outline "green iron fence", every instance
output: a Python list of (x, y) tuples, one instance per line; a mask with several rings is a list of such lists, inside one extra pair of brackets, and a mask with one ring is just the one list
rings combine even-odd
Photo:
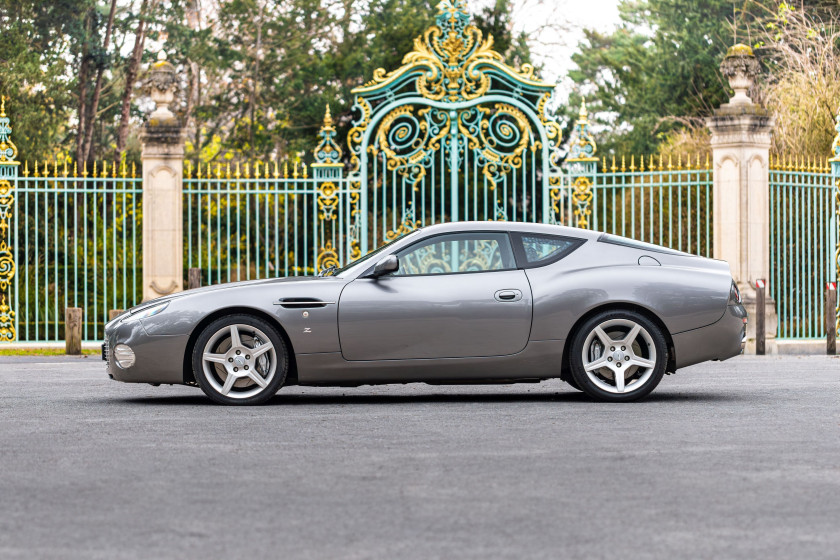
[(712, 171), (708, 157), (703, 162), (699, 156), (693, 158), (680, 156), (663, 160), (662, 156), (627, 157), (613, 158), (610, 166), (602, 157), (600, 171), (593, 176), (590, 228), (640, 240), (707, 257), (712, 257), (712, 200), (713, 180)]
[(142, 274), (141, 180), (124, 166), (118, 171), (116, 164), (95, 164), (90, 174), (86, 166), (80, 171), (73, 166), (45, 163), (30, 168), (27, 162), (14, 183), (15, 210), (12, 214), (13, 248), (17, 269), (10, 287), (16, 339), (22, 342), (48, 342), (64, 340), (64, 311), (67, 306), (83, 308), (82, 336), (84, 340), (100, 340), (111, 309), (125, 309), (140, 301)]
[(775, 299), (778, 318), (778, 338), (805, 339), (823, 338), (825, 334), (824, 291), (827, 282), (836, 280), (838, 271), (834, 254), (838, 237), (837, 208), (838, 203), (830, 169), (824, 160), (775, 157), (770, 168), (770, 261), (769, 295)]
[(278, 164), (228, 165), (194, 166), (188, 161), (183, 182), (185, 238), (185, 268), (200, 268), (205, 282), (211, 284), (283, 276), (313, 275), (322, 268), (351, 260), (345, 237), (353, 218), (353, 201), (357, 198), (349, 181), (341, 176), (340, 171), (325, 172), (319, 169), (315, 177), (310, 176), (306, 166), (294, 165), (290, 177), (288, 164), (284, 164), (282, 174)]

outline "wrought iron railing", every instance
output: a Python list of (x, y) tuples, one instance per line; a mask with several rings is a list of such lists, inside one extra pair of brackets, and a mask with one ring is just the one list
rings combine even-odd
[(611, 164), (603, 157), (599, 172), (595, 175), (592, 187), (593, 195), (590, 223), (592, 228), (708, 257), (712, 257), (712, 201), (713, 179), (709, 158), (682, 156), (664, 158), (660, 156), (612, 158)]
[(834, 256), (838, 233), (836, 195), (830, 167), (824, 159), (777, 156), (771, 159), (770, 180), (770, 265), (769, 294), (775, 299), (778, 318), (778, 338), (809, 339), (825, 337), (824, 292), (826, 282), (835, 281), (838, 273)]
[(47, 162), (39, 164), (24, 163), (14, 188), (15, 204), (12, 221), (16, 272), (10, 287), (11, 304), (15, 312), (14, 327), (17, 341), (64, 341), (64, 311), (67, 306), (83, 308), (82, 336), (84, 340), (100, 340), (109, 310), (128, 308), (141, 300), (142, 264), (141, 250), (142, 236), (142, 186), (133, 166), (118, 166), (114, 163), (94, 164), (91, 170), (66, 163)]
[(283, 276), (313, 275), (323, 267), (349, 261), (348, 247), (343, 235), (351, 221), (352, 184), (338, 173), (333, 176), (311, 176), (306, 165), (257, 162), (252, 165), (196, 165), (186, 162), (184, 183), (185, 268), (200, 268), (205, 282), (209, 284)]

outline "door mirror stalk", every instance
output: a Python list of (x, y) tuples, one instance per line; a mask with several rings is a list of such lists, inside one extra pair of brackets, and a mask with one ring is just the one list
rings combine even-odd
[(399, 270), (399, 261), (397, 255), (390, 255), (380, 260), (375, 266), (369, 277), (376, 278), (395, 271)]

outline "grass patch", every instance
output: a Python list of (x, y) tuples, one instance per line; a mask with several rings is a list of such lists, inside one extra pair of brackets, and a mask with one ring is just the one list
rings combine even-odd
[[(0, 356), (60, 356), (65, 355), (65, 350), (62, 348), (30, 348), (20, 349), (4, 348), (0, 347)], [(101, 350), (97, 349), (82, 349), (82, 355), (97, 355), (101, 354)]]

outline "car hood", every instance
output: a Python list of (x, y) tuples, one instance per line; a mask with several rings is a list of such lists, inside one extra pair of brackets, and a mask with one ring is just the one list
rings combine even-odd
[(213, 285), (179, 292), (143, 302), (129, 309), (129, 313), (134, 313), (145, 308), (178, 299), (195, 295), (226, 290), (238, 289), (248, 287), (269, 284), (289, 284), (298, 286), (305, 283), (326, 282), (345, 281), (337, 277), (301, 276), (299, 277), (286, 277), (244, 281), (226, 283)]

